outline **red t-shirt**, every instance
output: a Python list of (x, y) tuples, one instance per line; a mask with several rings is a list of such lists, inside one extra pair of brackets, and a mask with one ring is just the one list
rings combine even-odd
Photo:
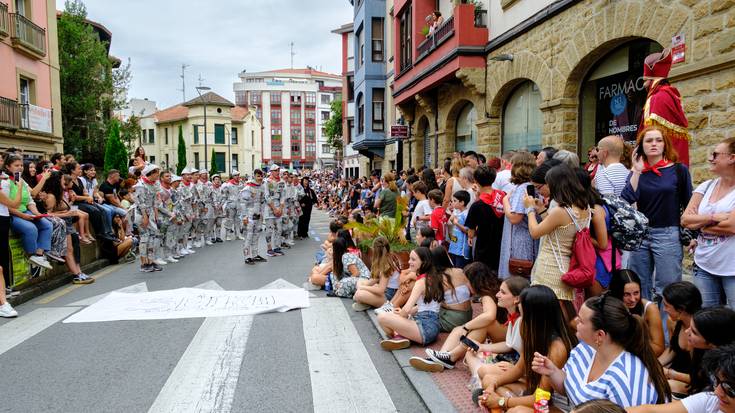
[(444, 225), (447, 221), (447, 217), (445, 213), (445, 209), (442, 207), (438, 207), (433, 210), (431, 215), (430, 222), (430, 227), (434, 230), (436, 235), (435, 238), (438, 241), (444, 241), (444, 236), (443, 231)]

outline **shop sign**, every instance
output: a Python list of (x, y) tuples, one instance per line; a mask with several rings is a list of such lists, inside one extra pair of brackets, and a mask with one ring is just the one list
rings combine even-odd
[(598, 140), (602, 137), (610, 135), (620, 135), (626, 140), (634, 140), (638, 130), (640, 118), (646, 97), (646, 91), (643, 78), (627, 73), (622, 73), (602, 78), (596, 80), (596, 101), (595, 133)]
[(391, 132), (390, 134), (391, 138), (396, 139), (407, 139), (408, 137), (408, 126), (406, 125), (392, 125), (391, 128)]
[(685, 52), (686, 50), (685, 37), (683, 33), (672, 37), (672, 51), (671, 49), (672, 57), (672, 64), (675, 64), (685, 62)]

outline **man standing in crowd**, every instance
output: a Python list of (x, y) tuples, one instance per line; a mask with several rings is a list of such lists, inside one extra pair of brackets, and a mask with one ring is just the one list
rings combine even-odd
[(627, 182), (627, 178), (630, 172), (624, 165), (620, 162), (624, 152), (624, 144), (621, 136), (608, 136), (599, 141), (598, 146), (598, 158), (599, 164), (597, 172), (594, 179), (593, 184), (602, 195), (609, 194), (620, 196), (621, 193)]
[(508, 194), (515, 188), (515, 185), (510, 182), (511, 178), (511, 167), (512, 169), (511, 159), (515, 153), (515, 151), (508, 151), (501, 156), (500, 161), (500, 168), (498, 172), (495, 180), (492, 186), (495, 189), (500, 190)]
[(265, 186), (269, 203), (264, 213), (266, 236), (267, 250), (266, 254), (271, 257), (284, 255), (280, 247), (281, 243), (281, 218), (283, 215), (285, 205), (284, 198), (285, 185), (280, 179), (280, 173), (278, 165), (273, 165), (269, 168), (270, 176), (266, 181)]
[(239, 194), (238, 211), (237, 217), (241, 221), (245, 228), (245, 238), (243, 248), (244, 259), (246, 264), (252, 265), (258, 262), (267, 261), (259, 253), (260, 236), (262, 231), (262, 221), (265, 211), (269, 210), (273, 205), (269, 197), (269, 193), (265, 185), (263, 185), (263, 172), (257, 168), (253, 173), (254, 179), (247, 183), (243, 189)]
[(226, 221), (225, 225), (227, 230), (226, 238), (227, 240), (238, 239), (244, 239), (242, 232), (242, 220), (238, 218), (238, 212), (239, 194), (241, 190), (240, 183), (240, 172), (234, 169), (230, 179), (222, 185), (223, 196), (225, 197), (225, 202), (224, 206)]
[(477, 153), (473, 151), (468, 151), (463, 153), (463, 158), (468, 167), (470, 167), (473, 171), (476, 170), (479, 165), (479, 159)]
[(308, 230), (313, 206), (317, 201), (317, 195), (310, 185), (310, 178), (305, 176), (306, 177), (301, 178), (301, 192), (303, 193), (299, 200), (302, 213), (298, 222), (298, 236), (304, 239), (308, 238)]
[(479, 166), (474, 173), (474, 178), (479, 188), (479, 200), (473, 203), (468, 212), (465, 225), (468, 229), (468, 240), (475, 240), (471, 245), (474, 251), (474, 261), (480, 261), (489, 266), (492, 270), (497, 271), (499, 266), (500, 244), (503, 227), (502, 195), (491, 187), (496, 177), (495, 170), (486, 166)]
[(179, 201), (185, 206), (186, 220), (182, 228), (184, 240), (184, 245), (183, 252), (190, 254), (194, 253), (190, 239), (196, 224), (198, 223), (198, 216), (196, 196), (195, 186), (196, 178), (198, 178), (198, 174), (195, 174), (196, 170), (190, 167), (186, 167), (182, 172), (182, 179), (183, 185), (180, 186), (180, 194)]

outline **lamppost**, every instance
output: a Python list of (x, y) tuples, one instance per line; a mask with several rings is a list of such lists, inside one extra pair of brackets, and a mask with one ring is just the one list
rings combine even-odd
[[(207, 166), (208, 161), (207, 142), (207, 110), (206, 99), (203, 100), (204, 110), (204, 152), (205, 170), (208, 170), (208, 164)], [(201, 100), (202, 96), (201, 91), (208, 91), (212, 88), (205, 86), (199, 86), (195, 88)]]

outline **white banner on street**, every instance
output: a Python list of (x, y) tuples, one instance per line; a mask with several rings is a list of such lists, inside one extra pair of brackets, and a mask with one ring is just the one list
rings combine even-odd
[(66, 319), (62, 323), (102, 322), (124, 320), (146, 320), (215, 317), (250, 315), (272, 312), (285, 312), (293, 309), (310, 307), (308, 292), (302, 289), (278, 289), (238, 291), (222, 291), (188, 288), (181, 289), (136, 293), (128, 293), (112, 292), (101, 300)]

